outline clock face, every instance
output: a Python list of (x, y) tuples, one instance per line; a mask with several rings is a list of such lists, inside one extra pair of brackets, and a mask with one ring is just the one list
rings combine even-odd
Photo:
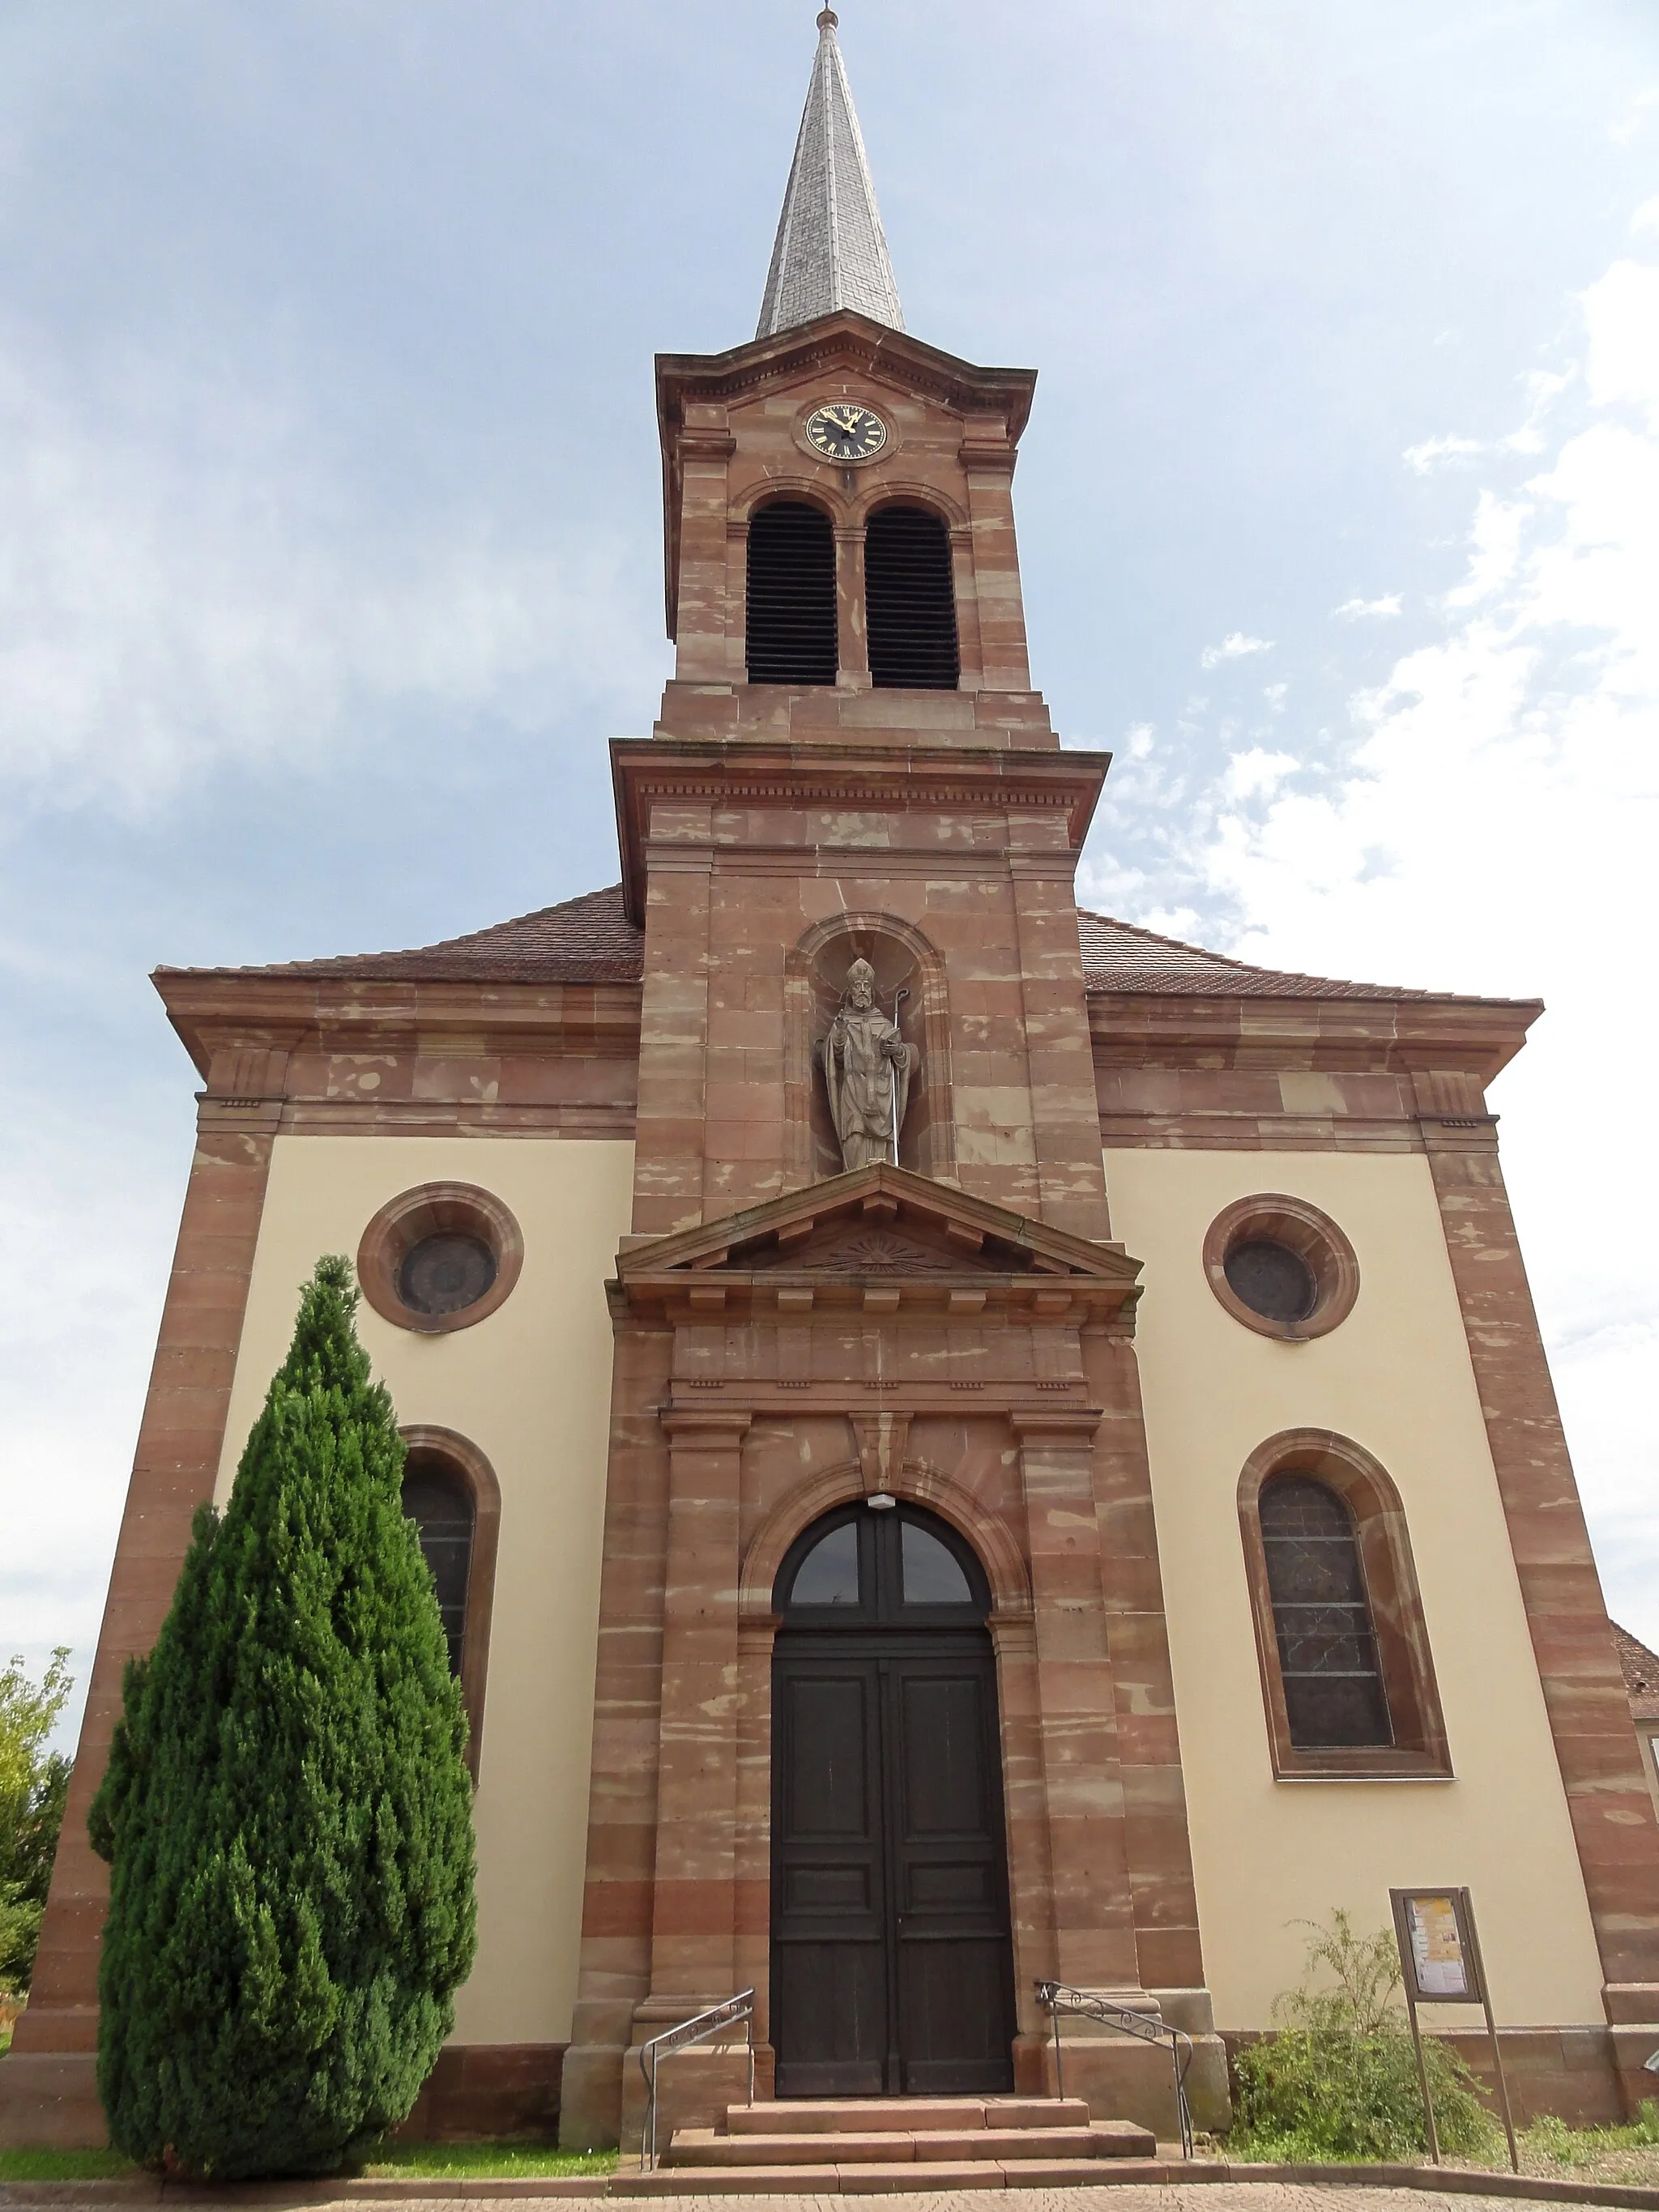
[(842, 462), (868, 460), (882, 450), (888, 440), (887, 426), (878, 414), (856, 402), (838, 402), (818, 407), (805, 425), (807, 441), (817, 452), (833, 460)]

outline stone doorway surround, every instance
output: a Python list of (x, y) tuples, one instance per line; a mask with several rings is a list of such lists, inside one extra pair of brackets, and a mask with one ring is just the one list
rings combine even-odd
[[(617, 1346), (580, 1987), (562, 2088), (563, 2138), (570, 2143), (637, 2141), (642, 2090), (629, 2051), (676, 2021), (752, 1984), (759, 1993), (760, 2091), (771, 2093), (768, 2018), (773, 1581), (793, 1538), (834, 1505), (880, 1491), (928, 1506), (973, 1546), (990, 1582), (1007, 1820), (1016, 1990), (1015, 2084), (1022, 2094), (1052, 2094), (1052, 2055), (1031, 1985), (1045, 1975), (1156, 2005), (1201, 2040), (1192, 2085), (1201, 2115), (1225, 2106), (1225, 2069), (1205, 1993), (1133, 1334), (1139, 1266), (1118, 1244), (1087, 1241), (894, 1167), (877, 1164), (666, 1237), (627, 1239), (611, 1290)], [(1101, 2118), (1133, 2118), (1169, 2133), (1173, 2104), (1162, 2051), (1105, 2038), (1067, 2051), (1066, 2084)], [(743, 2090), (744, 2060), (714, 2048), (678, 2057), (659, 2125), (706, 2124)]]

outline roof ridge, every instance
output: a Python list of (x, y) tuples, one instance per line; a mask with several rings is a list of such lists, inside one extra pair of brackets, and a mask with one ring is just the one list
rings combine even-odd
[(1273, 980), (1290, 985), (1320, 985), (1340, 995), (1389, 999), (1461, 999), (1487, 1003), (1481, 994), (1449, 993), (1414, 985), (1370, 983), (1304, 970), (1279, 969), (1190, 944), (1093, 910), (1079, 908), (1079, 915), (1146, 942), (1212, 966), (1225, 968), (1243, 977)]
[(1159, 933), (1116, 917), (1079, 907), (1079, 917), (1102, 922), (1149, 942), (1251, 973), (1267, 974), (1286, 972), (1264, 969), (1240, 959)]
[[(471, 952), (560, 916), (570, 916), (584, 907), (598, 908), (600, 927), (622, 930), (629, 941), (642, 940), (643, 933), (626, 918), (622, 907), (622, 884), (616, 884), (579, 894), (474, 930), (415, 947), (328, 956), (303, 960), (208, 968), (158, 965), (156, 975), (219, 974), (250, 975), (302, 975), (307, 974), (338, 974)], [(593, 954), (601, 961), (616, 958), (618, 948), (593, 947)]]
[[(617, 896), (623, 887), (616, 884), (579, 894), (460, 934), (411, 948), (397, 948), (375, 953), (325, 957), (326, 964), (334, 965), (339, 959), (406, 957), (455, 950), (586, 904)], [(277, 963), (287, 968), (321, 964), (314, 962)]]
[[(285, 962), (204, 968), (158, 967), (156, 977), (210, 976), (460, 983), (638, 984), (643, 973), (644, 931), (626, 918), (621, 885), (612, 884), (452, 937), (410, 948)], [(1535, 1006), (1535, 1001), (1495, 1000), (1407, 987), (1390, 987), (1263, 968), (1088, 908), (1078, 908), (1085, 985), (1091, 996), (1169, 994), (1194, 997), (1399, 1002), (1431, 1000), (1474, 1005)]]

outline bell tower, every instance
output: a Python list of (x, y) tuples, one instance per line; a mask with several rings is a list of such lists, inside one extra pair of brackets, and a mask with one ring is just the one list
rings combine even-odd
[(933, 744), (1052, 749), (1058, 744), (1030, 678), (1012, 500), (1012, 472), (1036, 386), (1034, 371), (977, 368), (907, 334), (830, 10), (819, 15), (819, 46), (754, 341), (716, 356), (660, 356), (656, 382), (664, 471), (667, 617), (678, 658), (656, 733), (661, 738), (867, 742), (902, 735)]
[(907, 333), (830, 11), (826, 10), (755, 339), (720, 355), (658, 358), (668, 626), (678, 659), (652, 738), (613, 745), (627, 904), (647, 933), (634, 1230), (661, 1235), (799, 1188), (836, 1164), (814, 1135), (813, 1029), (856, 956), (872, 961), (878, 999), (902, 990), (901, 1024), (920, 1072), (898, 1163), (1091, 1237), (1108, 1234), (1098, 1121), (1071, 878), (1108, 763), (1105, 756), (1060, 750), (1041, 695), (1030, 689), (1011, 484), (1036, 380), (1032, 371), (974, 367)]
[[(1060, 748), (1028, 667), (1011, 483), (1036, 384), (1030, 371), (975, 367), (907, 333), (830, 10), (825, 12), (756, 337), (723, 354), (659, 358), (668, 626), (678, 659), (653, 736), (611, 746), (627, 908), (645, 934), (631, 1233), (610, 1287), (616, 1342), (580, 1990), (563, 2081), (566, 2140), (638, 2142), (637, 2047), (672, 2024), (753, 1984), (762, 2079), (1052, 2088), (1037, 1979), (1200, 2003), (1203, 1979), (1133, 1335), (1139, 1264), (1112, 1242), (1073, 876), (1109, 760)], [(832, 1917), (807, 1936), (778, 1882), (774, 1589), (810, 1526), (866, 1505), (937, 1514), (988, 1567), (1007, 1845), (955, 1966), (893, 1898), (866, 1897), (858, 1940)], [(1103, 2045), (1076, 2062), (1102, 2116), (1146, 2115), (1167, 2133), (1167, 2081)], [(688, 2110), (710, 2116), (736, 2092), (719, 2056), (680, 2060)], [(944, 1974), (925, 2028), (907, 1974)], [(837, 2027), (847, 1976), (875, 1978)]]

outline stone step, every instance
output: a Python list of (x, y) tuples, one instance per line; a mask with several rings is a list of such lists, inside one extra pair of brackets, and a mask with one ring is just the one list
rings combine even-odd
[[(941, 2161), (927, 2165), (924, 2176), (915, 2163), (738, 2166), (721, 2170), (715, 2187), (706, 2166), (663, 2167), (648, 2173), (619, 2175), (611, 2186), (615, 2195), (667, 2197), (715, 2195), (840, 2195), (912, 2191), (923, 2185), (930, 2191), (1057, 2187), (1098, 2184), (1103, 2177), (1098, 2160), (1042, 2160)], [(1178, 2178), (1181, 2172), (1148, 2157), (1113, 2166), (1112, 2180), (1154, 2184)]]
[(1080, 2099), (999, 2097), (920, 2097), (786, 2100), (727, 2106), (725, 2117), (727, 2135), (785, 2135), (925, 2131), (992, 2127), (1002, 2129), (1086, 2126), (1090, 2123), (1087, 2103)]
[(732, 2167), (812, 2166), (823, 2162), (827, 2152), (838, 2165), (913, 2162), (932, 2168), (940, 2163), (1058, 2160), (1071, 2162), (1152, 2155), (1157, 2147), (1151, 2134), (1128, 2123), (1105, 2123), (1097, 2126), (950, 2128), (900, 2133), (896, 2130), (779, 2135), (721, 2135), (712, 2130), (684, 2129), (675, 2131), (665, 2162), (674, 2166)]

